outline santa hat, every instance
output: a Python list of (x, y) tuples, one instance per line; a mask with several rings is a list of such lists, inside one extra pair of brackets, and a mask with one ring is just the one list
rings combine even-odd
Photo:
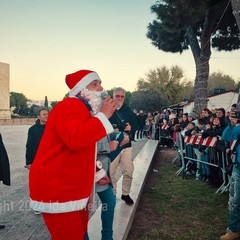
[(69, 96), (73, 96), (77, 95), (80, 91), (90, 84), (92, 81), (97, 80), (101, 80), (97, 73), (93, 71), (89, 70), (81, 70), (74, 73), (66, 75), (65, 81), (70, 90), (69, 95)]

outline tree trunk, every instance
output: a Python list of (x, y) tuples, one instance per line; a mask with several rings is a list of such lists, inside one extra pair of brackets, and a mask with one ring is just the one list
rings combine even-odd
[(217, 22), (221, 17), (225, 9), (228, 5), (228, 1), (223, 1), (219, 3), (210, 8), (209, 9), (206, 15), (204, 23), (203, 30), (201, 36), (201, 50), (199, 59), (197, 59), (196, 64), (196, 75), (194, 91), (195, 98), (194, 101), (194, 110), (197, 112), (201, 112), (201, 110), (205, 107), (207, 107), (207, 88), (209, 73), (209, 61), (211, 54), (211, 36), (212, 34), (215, 30)]
[[(233, 15), (235, 16), (236, 22), (240, 33), (240, 0), (231, 0), (232, 7), (233, 11)], [(239, 89), (239, 93), (237, 105), (237, 111), (240, 111), (240, 87)]]
[[(197, 71), (197, 67), (200, 63), (200, 51), (201, 51), (197, 37), (195, 29), (192, 27), (188, 27), (187, 32), (187, 34), (189, 42), (195, 63), (196, 69), (196, 74), (194, 86), (194, 96), (195, 96), (196, 89), (198, 85), (198, 80), (197, 75), (198, 77)], [(194, 97), (194, 104), (195, 102), (196, 97)], [(194, 105), (194, 110), (196, 110), (195, 107)]]
[(239, 32), (240, 30), (240, 0), (231, 0), (232, 7), (233, 11), (233, 15), (234, 15), (238, 26)]

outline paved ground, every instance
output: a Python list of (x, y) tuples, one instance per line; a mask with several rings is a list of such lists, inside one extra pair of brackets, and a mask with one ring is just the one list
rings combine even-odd
[[(28, 170), (24, 168), (25, 162), (25, 146), (29, 125), (15, 125), (11, 126), (0, 126), (0, 132), (2, 135), (5, 146), (7, 150), (10, 161), (11, 173), (11, 184), (10, 188), (0, 183), (0, 223), (6, 225), (5, 229), (0, 230), (0, 240), (49, 240), (50, 237), (42, 219), (42, 215), (34, 215), (29, 207), (28, 186)], [(146, 139), (137, 142), (133, 142), (133, 156), (134, 158), (144, 145), (146, 143)]]

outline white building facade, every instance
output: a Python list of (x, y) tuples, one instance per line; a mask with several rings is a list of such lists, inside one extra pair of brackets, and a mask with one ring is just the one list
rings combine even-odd
[[(207, 98), (208, 99), (207, 108), (211, 110), (212, 110), (216, 108), (223, 108), (227, 111), (229, 111), (231, 107), (231, 105), (237, 103), (238, 99), (238, 92), (234, 91), (227, 91), (225, 92), (220, 94), (212, 95)], [(194, 107), (194, 102), (188, 102), (187, 104), (183, 106), (183, 113), (188, 113), (192, 111)]]

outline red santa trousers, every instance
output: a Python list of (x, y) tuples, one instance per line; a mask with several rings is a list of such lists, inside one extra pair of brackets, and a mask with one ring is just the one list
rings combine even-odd
[(42, 213), (44, 220), (51, 235), (51, 239), (54, 240), (83, 240), (87, 231), (88, 217), (88, 212), (85, 210), (81, 211), (77, 211), (64, 213), (51, 214), (47, 213)]

